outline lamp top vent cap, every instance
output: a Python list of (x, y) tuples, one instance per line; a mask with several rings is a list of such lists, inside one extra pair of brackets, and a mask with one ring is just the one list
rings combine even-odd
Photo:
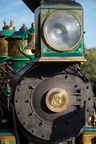
[(73, 4), (78, 3), (74, 1), (76, 0), (34, 0), (36, 1), (32, 0), (22, 0), (34, 14), (35, 9), (39, 7), (43, 2), (54, 3), (69, 3)]

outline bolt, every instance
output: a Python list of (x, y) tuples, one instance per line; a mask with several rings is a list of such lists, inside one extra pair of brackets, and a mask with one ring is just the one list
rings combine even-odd
[(81, 93), (81, 89), (79, 89), (78, 88), (77, 93)]
[(30, 116), (34, 115), (33, 114), (32, 111), (29, 115)]
[(29, 100), (25, 100), (25, 103), (29, 103), (31, 101)]
[(25, 121), (24, 123), (23, 121), (23, 125), (26, 125)]
[(89, 89), (88, 85), (86, 88), (87, 89)]
[(75, 85), (74, 84), (74, 88), (77, 88), (79, 86)]
[(44, 136), (46, 135), (42, 135), (42, 138), (46, 137)]
[(40, 122), (39, 124), (40, 128), (43, 124), (43, 122)]
[(32, 85), (27, 86), (30, 88), (28, 89), (33, 89)]
[(88, 100), (91, 100), (91, 97), (89, 97)]
[(33, 128), (32, 133), (34, 133), (34, 129)]
[(18, 91), (22, 90), (18, 87), (17, 90)]

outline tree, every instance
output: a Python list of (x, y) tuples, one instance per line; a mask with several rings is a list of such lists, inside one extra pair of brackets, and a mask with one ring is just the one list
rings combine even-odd
[(82, 67), (86, 74), (91, 83), (94, 83), (96, 80), (96, 48), (91, 48), (89, 49), (85, 49), (85, 57), (87, 60), (87, 62), (84, 62), (82, 66)]

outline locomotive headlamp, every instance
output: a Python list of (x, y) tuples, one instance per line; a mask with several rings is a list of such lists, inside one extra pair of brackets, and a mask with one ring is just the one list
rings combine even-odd
[(73, 48), (74, 48), (75, 45), (77, 45), (80, 39), (81, 33), (81, 26), (79, 20), (73, 15), (72, 14), (62, 10), (63, 11), (59, 11), (53, 12), (49, 17), (48, 15), (47, 21), (46, 19), (43, 27), (43, 33), (45, 41), (48, 46), (54, 50), (59, 51), (67, 51)]
[(51, 61), (63, 61), (70, 62), (68, 61), (75, 62), (79, 62), (86, 61), (86, 59), (84, 57), (84, 53), (83, 30), (83, 11), (82, 6), (78, 3), (74, 1), (58, 0), (46, 0), (48, 1), (44, 1), (35, 11), (35, 37), (36, 35), (35, 40), (36, 44), (35, 45), (36, 54), (35, 55), (36, 59), (34, 60), (39, 61), (44, 61), (42, 62)]

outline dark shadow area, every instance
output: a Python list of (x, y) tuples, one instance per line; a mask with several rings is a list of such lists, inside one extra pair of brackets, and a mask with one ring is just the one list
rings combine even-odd
[[(78, 110), (78, 114), (77, 115), (76, 111), (71, 112), (63, 116), (59, 117), (58, 118), (54, 120), (53, 125), (52, 132), (50, 138), (51, 141), (58, 142), (62, 140), (63, 141), (70, 140), (68, 139), (76, 138), (79, 134), (80, 133), (81, 133), (83, 126), (84, 128), (85, 122), (85, 106), (84, 106)], [(75, 144), (75, 140), (73, 143), (71, 142), (73, 144)]]
[(96, 144), (96, 137), (95, 137), (91, 139), (91, 143), (94, 144)]

